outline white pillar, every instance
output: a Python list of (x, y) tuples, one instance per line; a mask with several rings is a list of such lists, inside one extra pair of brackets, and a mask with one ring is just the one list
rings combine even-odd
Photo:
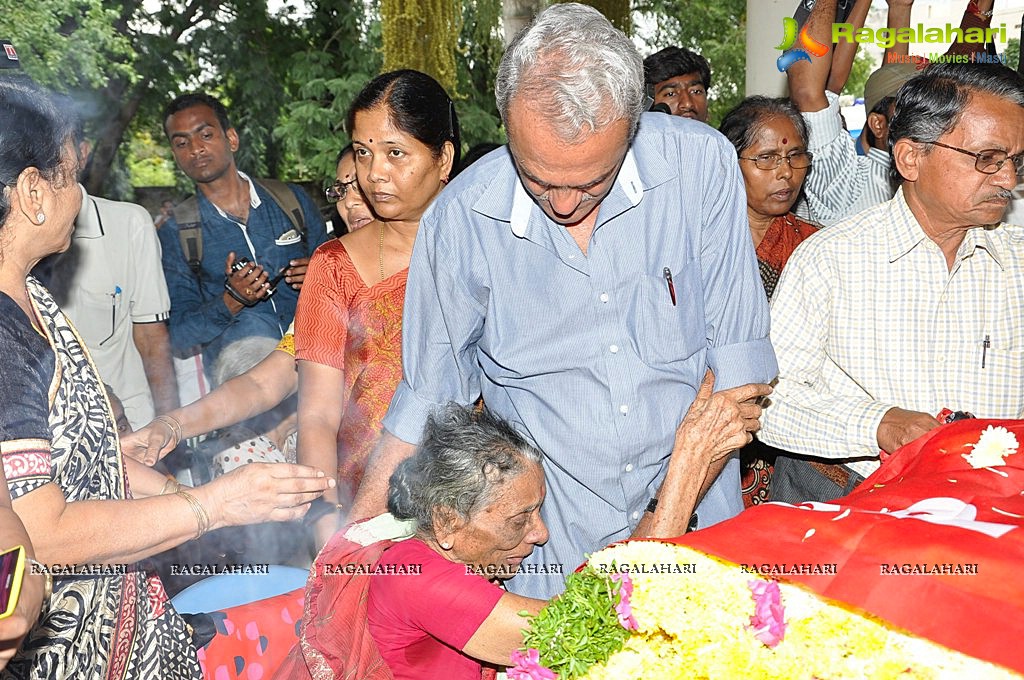
[(799, 0), (747, 0), (746, 78), (746, 96), (758, 94), (777, 97), (786, 95), (786, 75), (778, 71), (776, 61), (781, 52), (773, 48), (783, 40), (783, 17), (792, 17)]

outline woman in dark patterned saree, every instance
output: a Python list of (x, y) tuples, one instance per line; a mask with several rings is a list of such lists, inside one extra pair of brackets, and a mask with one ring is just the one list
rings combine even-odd
[(0, 396), (0, 451), (15, 512), (25, 525), (39, 561), (55, 573), (52, 595), (44, 600), (41, 616), (0, 678), (109, 678), (146, 680), (202, 677), (186, 624), (173, 609), (158, 578), (139, 567), (138, 561), (191, 539), (211, 528), (262, 521), (295, 519), (330, 485), (322, 471), (288, 464), (248, 466), (199, 488), (181, 487), (159, 473), (121, 455), (110, 406), (95, 368), (79, 337), (46, 290), (28, 273), (42, 257), (68, 249), (75, 217), (82, 203), (82, 190), (76, 182), (79, 160), (71, 139), (71, 125), (49, 95), (24, 80), (0, 79)]

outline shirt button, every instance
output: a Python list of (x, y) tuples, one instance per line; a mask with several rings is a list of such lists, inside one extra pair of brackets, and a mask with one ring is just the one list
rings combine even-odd
[(624, 469), (627, 473), (630, 472), (634, 469), (634, 466), (630, 463), (631, 464), (627, 464)]
[(614, 354), (618, 352), (619, 351), (619, 347), (614, 344), (609, 347), (609, 351)]
[(625, 404), (621, 404), (619, 408), (620, 413), (624, 415), (628, 413), (629, 409), (629, 406)]
[(937, 362), (941, 364), (945, 362), (945, 357), (941, 356), (939, 358), (938, 356)]
[(567, 257), (567, 259), (572, 260), (576, 258), (575, 254), (569, 254)]
[(599, 297), (599, 298), (602, 303), (606, 303), (609, 301), (609, 297), (607, 293), (601, 293)]
[(633, 520), (635, 520), (639, 518), (639, 512), (635, 511), (631, 514)]

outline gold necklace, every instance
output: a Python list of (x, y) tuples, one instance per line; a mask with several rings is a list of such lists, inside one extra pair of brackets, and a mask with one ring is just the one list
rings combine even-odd
[(382, 222), (379, 226), (379, 236), (378, 259), (380, 280), (383, 281), (385, 277), (384, 274), (384, 262), (383, 258), (384, 252), (384, 230)]

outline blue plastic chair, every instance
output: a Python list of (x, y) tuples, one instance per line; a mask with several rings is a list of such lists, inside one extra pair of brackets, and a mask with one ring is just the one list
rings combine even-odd
[(304, 587), (309, 571), (295, 567), (279, 565), (270, 565), (267, 574), (222, 574), (211, 576), (188, 587), (172, 598), (172, 604), (179, 613), (186, 614), (204, 613), (217, 611), (280, 595)]

